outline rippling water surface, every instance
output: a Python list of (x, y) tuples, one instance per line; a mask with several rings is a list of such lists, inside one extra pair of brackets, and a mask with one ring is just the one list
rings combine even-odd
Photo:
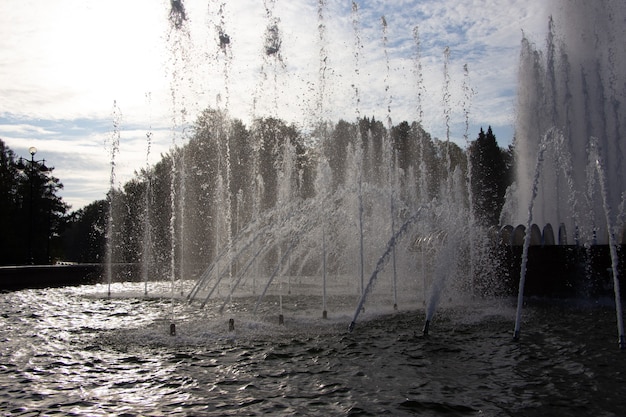
[[(370, 309), (361, 315), (354, 333), (347, 333), (352, 311), (329, 312), (329, 320), (318, 319), (320, 298), (294, 295), (283, 297), (285, 325), (277, 325), (276, 300), (269, 298), (265, 310), (255, 317), (246, 311), (249, 304), (235, 298), (225, 315), (214, 314), (210, 304), (204, 310), (164, 297), (145, 298), (137, 284), (117, 284), (110, 299), (102, 286), (20, 291), (0, 294), (0, 410), (6, 415), (264, 415), (375, 415), (528, 416), (571, 415), (618, 416), (626, 414), (626, 370), (624, 353), (617, 348), (614, 310), (610, 306), (579, 302), (535, 304), (525, 309), (521, 341), (513, 342), (514, 308), (510, 300), (485, 301), (439, 308), (427, 337), (422, 336), (424, 309), (400, 310)], [(168, 334), (171, 317), (177, 324), (175, 337)], [(235, 331), (228, 331), (228, 318), (235, 317)]]

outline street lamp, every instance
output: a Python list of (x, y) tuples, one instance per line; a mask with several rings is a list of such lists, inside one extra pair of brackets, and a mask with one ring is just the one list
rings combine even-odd
[(52, 171), (53, 168), (48, 168), (45, 164), (45, 159), (39, 160), (35, 160), (34, 156), (37, 152), (37, 148), (33, 146), (28, 149), (31, 156), (31, 160), (25, 159), (20, 157), (16, 167), (19, 171), (27, 173), (30, 191), (29, 196), (29, 221), (28, 252), (28, 264), (34, 264), (33, 249), (32, 245), (34, 228), (34, 180), (36, 171), (46, 174)]

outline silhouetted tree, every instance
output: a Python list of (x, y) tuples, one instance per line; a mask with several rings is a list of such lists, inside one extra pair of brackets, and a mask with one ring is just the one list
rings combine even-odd
[[(140, 172), (120, 190), (110, 193), (109, 198), (117, 215), (115, 220), (116, 260), (123, 262), (140, 262), (143, 251), (141, 239), (149, 228), (153, 246), (151, 250), (154, 266), (162, 277), (172, 267), (171, 256), (175, 253), (175, 264), (180, 264), (182, 255), (202, 268), (206, 267), (237, 233), (259, 213), (275, 207), (279, 199), (308, 198), (315, 194), (315, 173), (318, 160), (327, 159), (331, 172), (333, 192), (346, 184), (348, 164), (362, 163), (364, 183), (387, 186), (388, 163), (401, 170), (399, 199), (405, 199), (407, 208), (414, 204), (425, 204), (444, 196), (441, 192), (453, 191), (462, 203), (467, 202), (466, 152), (453, 142), (433, 139), (418, 122), (404, 122), (392, 127), (390, 131), (381, 122), (366, 118), (351, 122), (323, 123), (307, 137), (296, 127), (276, 118), (257, 118), (249, 128), (220, 110), (208, 109), (201, 113), (195, 122), (188, 143), (165, 154), (155, 166)], [(474, 166), (471, 182), (475, 207), (480, 222), (486, 224), (497, 222), (506, 187), (510, 182), (511, 153), (498, 148), (490, 127), (486, 134), (481, 130), (479, 137), (469, 148)], [(82, 224), (92, 218), (94, 222), (102, 222), (95, 207), (88, 212), (79, 212), (72, 217), (74, 223)], [(92, 228), (82, 227), (82, 239), (86, 242), (94, 235), (94, 230), (107, 230), (99, 223)], [(77, 256), (79, 260), (102, 259), (95, 249), (87, 255)], [(387, 139), (393, 151), (392, 161), (385, 156)], [(148, 207), (149, 226), (143, 220), (146, 216), (146, 203)], [(362, 161), (353, 161), (354, 155), (362, 155)], [(266, 257), (276, 259), (277, 253), (273, 252)], [(172, 230), (171, 217), (177, 220)], [(174, 203), (170, 195), (173, 189), (175, 194)], [(451, 183), (455, 190), (444, 188)], [(184, 233), (180, 222), (184, 217)]]
[(25, 237), (26, 239), (23, 219), (24, 213), (20, 213), (21, 201), (23, 197), (19, 193), (19, 188), (20, 180), (18, 172), (15, 166), (15, 156), (12, 150), (7, 147), (4, 142), (0, 138), (0, 264), (4, 265), (20, 263), (25, 261)]
[(339, 120), (332, 131), (321, 144), (323, 157), (327, 159), (330, 167), (333, 173), (332, 184), (333, 191), (345, 184), (345, 178), (347, 158), (347, 151), (349, 143), (353, 145), (356, 137), (356, 127), (352, 124), (343, 120)]
[(418, 161), (417, 148), (417, 142), (416, 137), (412, 134), (411, 127), (408, 122), (404, 121), (393, 127), (391, 131), (391, 140), (398, 159), (398, 166), (405, 172)]
[(364, 181), (375, 184), (381, 185), (386, 177), (388, 163), (383, 156), (383, 146), (386, 135), (386, 129), (382, 122), (376, 121), (373, 116), (371, 119), (363, 118), (359, 120), (359, 127), (361, 136), (363, 151), (363, 161)]
[(477, 139), (470, 144), (469, 149), (472, 167), (471, 190), (473, 198), (474, 211), (477, 221), (481, 224), (487, 226), (497, 225), (503, 204), (506, 189), (511, 183), (511, 167), (512, 163), (510, 151), (502, 150), (497, 143), (496, 138), (489, 125), (487, 133), (481, 128)]
[(1, 220), (0, 261), (3, 265), (33, 263), (46, 264), (61, 255), (59, 236), (64, 226), (64, 219), (68, 206), (57, 193), (63, 188), (62, 183), (52, 175), (53, 168), (47, 166), (41, 161), (30, 159), (16, 159), (15, 154), (0, 140), (0, 214)]
[(64, 254), (63, 259), (74, 262), (91, 263), (97, 263), (102, 262), (104, 256), (106, 240), (105, 238), (108, 204), (106, 200), (98, 200), (70, 214), (67, 220), (68, 225), (62, 236)]
[(258, 141), (259, 145), (259, 172), (263, 179), (264, 189), (261, 206), (264, 209), (273, 208), (277, 201), (278, 181), (278, 171), (283, 163), (284, 147), (285, 143), (289, 143), (295, 148), (296, 160), (296, 167), (302, 167), (305, 150), (302, 138), (295, 126), (286, 124), (281, 120), (273, 118), (264, 118), (255, 121), (252, 133), (254, 140)]

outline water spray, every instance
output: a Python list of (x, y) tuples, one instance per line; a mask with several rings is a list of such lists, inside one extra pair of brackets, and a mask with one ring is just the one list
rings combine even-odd
[(600, 185), (600, 190), (605, 214), (607, 230), (609, 233), (609, 245), (611, 260), (611, 267), (613, 282), (616, 312), (618, 339), (618, 345), (621, 350), (626, 349), (626, 337), (624, 334), (624, 328), (620, 289), (617, 244), (615, 240), (615, 234), (613, 229), (611, 212), (608, 195), (609, 191), (607, 185), (605, 170), (605, 166), (600, 149), (597, 138), (591, 136), (590, 144), (591, 156), (593, 160)]
[(382, 270), (388, 261), (393, 249), (399, 240), (405, 233), (410, 225), (412, 224), (420, 217), (422, 209), (420, 207), (399, 229), (390, 239), (387, 245), (387, 249), (379, 259), (367, 285), (364, 289), (355, 312), (351, 323), (348, 328), (349, 332), (352, 332), (355, 326), (358, 317), (361, 312), (364, 311), (364, 305), (368, 295), (373, 287), (378, 275)]
[(551, 131), (542, 137), (537, 156), (531, 193), (528, 209), (528, 216), (523, 245), (518, 292), (516, 316), (515, 327), (513, 337), (514, 340), (519, 340), (521, 321), (521, 316), (523, 303), (529, 244), (530, 246), (531, 229), (533, 218), (533, 207), (538, 191), (538, 186), (544, 158), (543, 156), (548, 138), (553, 136), (556, 132)]

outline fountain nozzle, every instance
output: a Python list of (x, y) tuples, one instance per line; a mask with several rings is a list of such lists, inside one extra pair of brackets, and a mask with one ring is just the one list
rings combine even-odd
[(354, 329), (356, 324), (353, 320), (349, 325), (348, 330), (351, 333)]
[(430, 320), (426, 320), (424, 326), (422, 333), (423, 333), (423, 336), (428, 336), (429, 332)]
[(618, 340), (619, 347), (621, 350), (625, 350), (626, 348), (626, 336), (622, 335), (619, 336), (619, 342)]
[(171, 336), (175, 336), (176, 334), (176, 327), (174, 323), (171, 323), (170, 326), (170, 334)]

